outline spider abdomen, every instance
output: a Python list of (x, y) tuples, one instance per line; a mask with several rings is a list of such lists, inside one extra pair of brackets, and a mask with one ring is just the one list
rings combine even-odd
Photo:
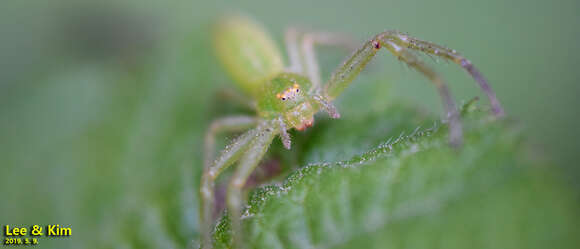
[(253, 97), (257, 97), (261, 88), (260, 86), (270, 78), (283, 71), (284, 66), (281, 53), (274, 42), (266, 31), (257, 23), (246, 17), (238, 16), (229, 16), (220, 22), (215, 29), (214, 38), (215, 49), (219, 59), (230, 76), (240, 88)]

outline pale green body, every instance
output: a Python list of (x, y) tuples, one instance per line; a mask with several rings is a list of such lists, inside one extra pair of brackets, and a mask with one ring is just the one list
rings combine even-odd
[[(246, 95), (252, 98), (256, 103), (258, 115), (265, 119), (273, 119), (281, 116), (289, 128), (294, 127), (301, 130), (312, 124), (313, 116), (319, 107), (308, 94), (312, 86), (310, 80), (304, 76), (295, 73), (285, 72), (281, 53), (273, 41), (261, 26), (248, 18), (240, 16), (233, 16), (223, 20), (217, 25), (214, 35), (214, 41), (217, 55), (236, 85), (243, 90)], [(293, 95), (291, 99), (282, 100), (276, 96), (283, 93), (288, 89), (292, 88), (296, 83), (299, 87), (299, 92)]]

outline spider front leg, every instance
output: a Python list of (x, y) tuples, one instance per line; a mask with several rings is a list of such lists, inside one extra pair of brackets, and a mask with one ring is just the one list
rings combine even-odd
[(388, 41), (401, 47), (406, 47), (406, 48), (424, 52), (424, 53), (437, 56), (446, 59), (450, 60), (459, 65), (469, 73), (479, 85), (483, 92), (488, 96), (493, 114), (499, 117), (504, 115), (505, 113), (501, 105), (494, 92), (488, 84), (486, 79), (472, 63), (456, 51), (430, 42), (417, 39), (396, 31), (387, 31), (377, 36), (376, 40), (381, 40)]
[[(221, 172), (238, 160), (245, 151), (258, 132), (258, 129), (252, 129), (239, 137), (222, 151), (220, 156), (212, 163), (206, 159), (210, 164), (204, 168), (204, 172), (202, 176), (200, 189), (201, 203), (201, 208), (200, 212), (201, 216), (202, 236), (203, 236), (202, 241), (203, 248), (212, 248), (211, 234), (213, 221), (214, 200), (215, 196), (214, 195), (215, 181)], [(209, 132), (207, 137), (213, 137), (212, 132)]]
[(204, 169), (208, 169), (211, 165), (211, 161), (214, 156), (215, 150), (215, 137), (218, 133), (225, 132), (233, 132), (242, 131), (248, 129), (252, 127), (257, 123), (256, 118), (248, 116), (231, 116), (218, 119), (212, 122), (206, 134), (204, 142)]
[(238, 248), (243, 247), (242, 234), (241, 215), (243, 199), (242, 190), (247, 180), (251, 173), (256, 167), (266, 152), (275, 136), (279, 131), (277, 130), (278, 126), (276, 121), (266, 122), (259, 127), (254, 139), (251, 143), (247, 150), (240, 160), (239, 166), (231, 180), (228, 186), (227, 195), (227, 203), (228, 211), (230, 215), (234, 244)]
[(306, 72), (308, 76), (311, 80), (313, 84), (313, 89), (319, 90), (322, 82), (321, 81), (320, 71), (316, 57), (316, 53), (314, 47), (315, 45), (338, 46), (351, 49), (355, 48), (354, 42), (348, 37), (344, 35), (334, 33), (320, 32), (315, 32), (313, 33), (306, 33), (303, 38), (302, 45), (301, 47), (304, 58)]
[(459, 146), (462, 142), (462, 129), (457, 110), (446, 83), (438, 74), (420, 60), (405, 47), (400, 46), (390, 40), (387, 32), (375, 36), (375, 38), (367, 42), (348, 59), (343, 64), (331, 77), (327, 84), (324, 87), (323, 93), (326, 99), (331, 100), (339, 96), (342, 92), (354, 79), (374, 56), (380, 48), (384, 47), (412, 68), (418, 71), (428, 78), (436, 87), (442, 99), (449, 123), (449, 131), (450, 129), (449, 141), (452, 146)]

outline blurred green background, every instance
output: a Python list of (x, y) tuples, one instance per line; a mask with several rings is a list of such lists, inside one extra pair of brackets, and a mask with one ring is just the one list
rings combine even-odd
[[(201, 158), (201, 138), (210, 119), (227, 113), (215, 99), (217, 88), (228, 86), (228, 81), (212, 54), (210, 36), (212, 22), (226, 11), (241, 11), (253, 16), (269, 29), (281, 47), (284, 28), (293, 26), (346, 33), (362, 41), (383, 30), (396, 29), (423, 39), (440, 43), (463, 53), (486, 75), (511, 118), (519, 121), (535, 148), (537, 158), (551, 161), (568, 172), (571, 178), (578, 177), (577, 163), (580, 144), (580, 118), (577, 111), (580, 81), (578, 45), (580, 41), (580, 2), (571, 0), (551, 1), (461, 1), (457, 0), (423, 1), (212, 1), (53, 1), (3, 1), (0, 10), (0, 187), (1, 191), (0, 224), (61, 224), (73, 227), (73, 237), (66, 239), (42, 240), (41, 248), (69, 248), (147, 245), (153, 247), (184, 247), (198, 236), (196, 195)], [(421, 77), (384, 52), (354, 84), (391, 91), (384, 96), (395, 96), (438, 115), (440, 105), (436, 93)], [(467, 100), (481, 93), (471, 79), (454, 64), (433, 62), (434, 66), (447, 78), (458, 101)], [(324, 49), (319, 52), (325, 78), (339, 64), (347, 53)]]

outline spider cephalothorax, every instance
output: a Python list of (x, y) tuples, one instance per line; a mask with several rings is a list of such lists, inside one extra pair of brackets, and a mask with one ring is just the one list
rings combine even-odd
[(308, 78), (295, 73), (288, 73), (284, 72), (274, 77), (263, 85), (262, 97), (258, 101), (257, 105), (259, 115), (266, 119), (270, 119), (281, 118), (284, 124), (288, 128), (295, 128), (299, 130), (303, 130), (312, 125), (314, 121), (313, 116), (318, 111), (319, 107), (311, 93), (312, 84)]
[[(333, 118), (340, 118), (339, 113), (331, 102), (343, 92), (376, 54), (384, 48), (410, 67), (421, 73), (433, 83), (442, 99), (449, 128), (449, 141), (452, 146), (459, 147), (462, 140), (462, 129), (454, 102), (443, 78), (418, 58), (414, 52), (421, 52), (448, 60), (459, 65), (469, 73), (487, 95), (490, 101), (492, 113), (498, 117), (503, 115), (503, 110), (486, 80), (471, 62), (455, 51), (433, 43), (417, 39), (396, 31), (388, 31), (380, 33), (365, 43), (340, 65), (326, 83), (322, 85), (314, 51), (314, 44), (339, 45), (351, 44), (342, 36), (328, 33), (302, 33), (302, 43), (298, 42), (299, 32), (291, 29), (286, 34), (286, 38), (289, 66), (284, 68), (280, 51), (260, 25), (245, 17), (235, 16), (224, 19), (218, 26), (214, 37), (217, 54), (229, 75), (251, 101), (250, 105), (256, 107), (256, 116), (236, 116), (223, 118), (213, 122), (205, 138), (205, 168), (201, 183), (203, 248), (210, 248), (212, 243), (210, 238), (214, 195), (214, 183), (219, 174), (229, 166), (239, 160), (239, 166), (229, 184), (227, 196), (227, 205), (231, 220), (234, 242), (238, 246), (243, 246), (240, 215), (242, 203), (242, 187), (267, 150), (275, 136), (280, 136), (285, 147), (290, 149), (291, 141), (287, 131), (291, 129), (303, 130), (312, 125), (314, 121), (314, 115), (321, 110), (326, 112)], [(241, 131), (249, 129), (223, 150), (216, 160), (212, 160), (215, 133), (227, 131)]]

